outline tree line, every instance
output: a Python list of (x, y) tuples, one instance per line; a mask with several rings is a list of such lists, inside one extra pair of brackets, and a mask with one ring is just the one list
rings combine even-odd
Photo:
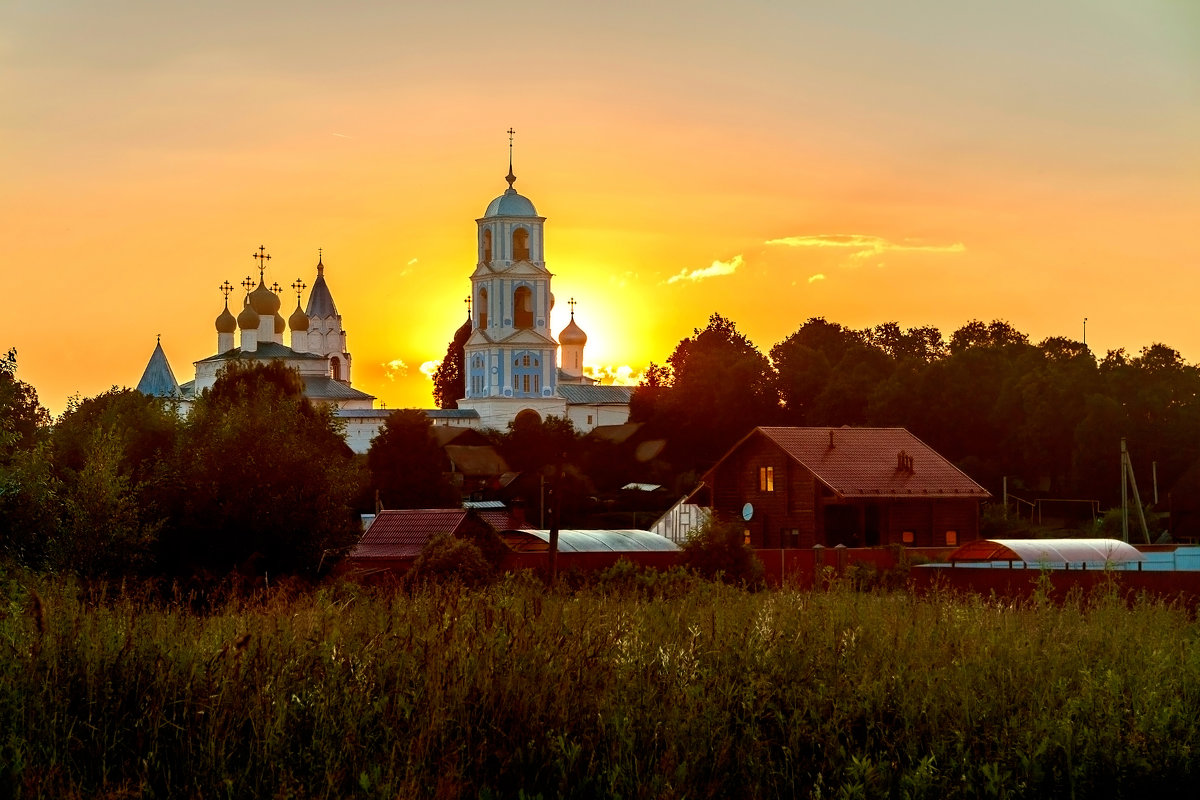
[(1003, 477), (1011, 489), (1041, 496), (1095, 499), (1110, 506), (1119, 500), (1119, 438), (1126, 437), (1137, 471), (1148, 479), (1154, 464), (1163, 494), (1200, 456), (1200, 370), (1164, 344), (1152, 344), (1133, 357), (1122, 348), (1097, 359), (1083, 343), (1055, 336), (1036, 343), (1005, 321), (969, 321), (946, 338), (936, 327), (903, 328), (893, 321), (858, 331), (816, 316), (764, 353), (726, 318), (714, 313), (706, 326), (680, 342), (663, 364), (651, 364), (632, 399), (632, 417), (671, 443), (665, 454), (675, 474), (695, 478), (756, 425), (904, 426), (998, 495)]

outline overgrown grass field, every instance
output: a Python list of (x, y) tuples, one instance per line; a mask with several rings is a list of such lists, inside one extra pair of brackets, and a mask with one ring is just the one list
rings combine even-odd
[(1186, 610), (1106, 597), (1013, 605), (981, 598), (827, 591), (754, 593), (694, 580), (669, 581), (666, 596), (598, 588), (552, 592), (522, 576), (482, 590), (442, 587), (407, 593), (343, 584), (307, 593), (270, 592), (199, 614), (186, 602), (155, 602), (25, 573), (9, 574), (0, 583), (0, 794), (17, 797), (194, 797), (198, 798), (501, 797), (1194, 797), (1200, 772), (1200, 628)]

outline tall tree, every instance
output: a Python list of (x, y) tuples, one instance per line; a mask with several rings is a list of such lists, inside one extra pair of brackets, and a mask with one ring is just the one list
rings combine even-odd
[(450, 466), (447, 456), (434, 438), (432, 422), (423, 411), (410, 409), (393, 412), (386, 420), (383, 427), (372, 443), (367, 455), (372, 487), (378, 492), (379, 501), (385, 509), (457, 507), (460, 503), (459, 493), (446, 476)]
[(178, 503), (170, 525), (161, 538), (164, 561), (175, 571), (202, 568), (222, 573), (237, 565), (251, 564), (270, 573), (314, 573), (326, 553), (335, 553), (353, 543), (359, 527), (351, 512), (351, 498), (358, 492), (361, 475), (330, 408), (313, 406), (303, 395), (299, 375), (281, 362), (244, 366), (232, 361), (212, 387), (197, 399), (182, 431), (177, 451)]
[(14, 451), (31, 449), (49, 424), (49, 414), (39, 401), (36, 390), (28, 384), (16, 378), (17, 354), (15, 348), (10, 348), (0, 359), (0, 462)]
[(21, 562), (33, 565), (43, 564), (60, 512), (57, 480), (52, 472), (49, 449), (44, 440), (50, 416), (39, 402), (35, 388), (16, 377), (17, 352), (10, 348), (0, 359), (0, 550)]
[(447, 409), (457, 408), (457, 401), (465, 396), (466, 369), (465, 364), (465, 345), (471, 334), (473, 321), (469, 315), (466, 320), (456, 331), (447, 349), (446, 355), (433, 374), (433, 397), (438, 408)]
[(680, 463), (684, 470), (704, 468), (718, 457), (740, 437), (757, 425), (770, 424), (778, 419), (779, 405), (773, 370), (766, 357), (726, 318), (714, 313), (704, 329), (695, 329), (694, 335), (680, 342), (666, 362), (670, 373), (670, 387), (639, 387), (634, 396), (648, 389), (659, 394), (650, 421), (657, 430), (670, 438), (673, 459)]

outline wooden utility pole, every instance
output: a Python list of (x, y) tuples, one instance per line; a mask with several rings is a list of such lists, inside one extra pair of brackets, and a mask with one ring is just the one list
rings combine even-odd
[(561, 495), (561, 486), (565, 471), (565, 464), (566, 454), (564, 453), (559, 456), (550, 490), (551, 504), (550, 516), (551, 524), (549, 531), (548, 556), (548, 580), (551, 587), (556, 583), (557, 575), (557, 563), (560, 517)]
[(1126, 445), (1126, 440), (1123, 436), (1121, 440), (1122, 492), (1122, 540), (1129, 543), (1128, 518), (1128, 491), (1127, 486), (1131, 485), (1143, 536), (1146, 544), (1151, 544), (1150, 535), (1142, 506), (1130, 457)]

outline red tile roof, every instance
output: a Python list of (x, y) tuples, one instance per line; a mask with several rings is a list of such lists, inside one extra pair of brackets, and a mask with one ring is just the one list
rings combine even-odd
[[(442, 533), (455, 534), (471, 512), (465, 509), (388, 509), (380, 512), (349, 554), (349, 559), (415, 559), (425, 545), (435, 536)], [(506, 510), (482, 510), (475, 512), (480, 519), (497, 530), (525, 526)]]
[(786, 454), (812, 472), (816, 478), (842, 497), (959, 497), (988, 498), (989, 493), (946, 459), (904, 428), (871, 428), (759, 427), (743, 440), (758, 435), (765, 436), (781, 448)]

